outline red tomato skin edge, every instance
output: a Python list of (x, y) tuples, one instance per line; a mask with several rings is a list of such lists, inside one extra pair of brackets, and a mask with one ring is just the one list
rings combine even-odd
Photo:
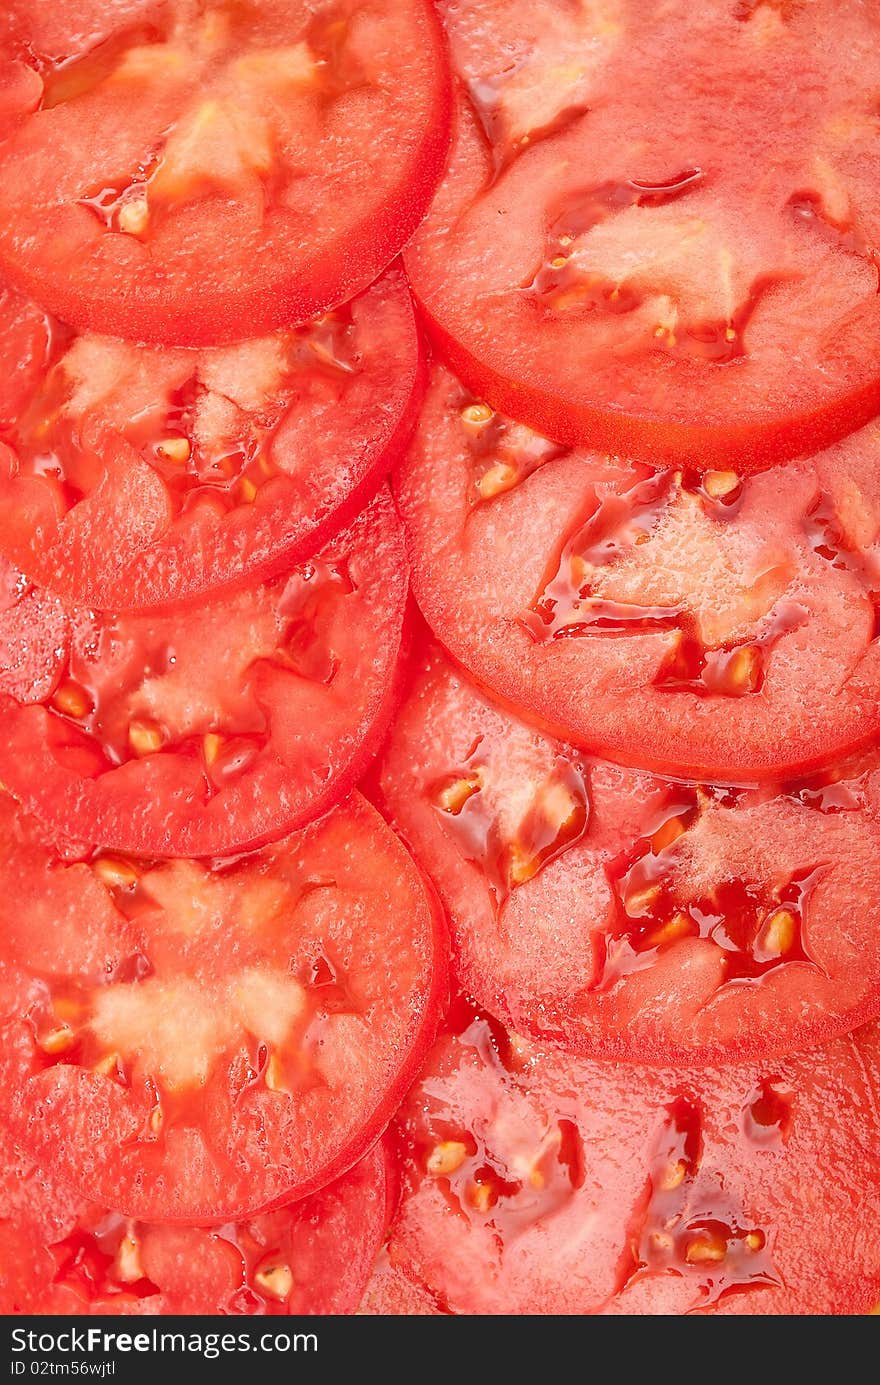
[[(747, 788), (766, 783), (775, 784), (792, 778), (804, 776), (880, 743), (880, 736), (873, 726), (857, 739), (830, 745), (827, 749), (808, 756), (792, 756), (782, 762), (778, 757), (733, 765), (715, 762), (695, 762), (684, 765), (654, 752), (647, 744), (632, 748), (622, 745), (615, 746), (612, 752), (607, 745), (581, 737), (570, 727), (543, 716), (519, 700), (508, 679), (502, 676), (490, 681), (449, 646), (423, 610), (422, 618), (453, 665), (491, 701), (514, 717), (550, 737), (573, 746), (593, 756), (630, 768), (641, 769), (683, 783), (707, 782), (720, 786)], [(412, 569), (412, 544), (407, 537), (408, 552)]]
[[(400, 180), (400, 198), (394, 204), (378, 209), (351, 233), (351, 246), (361, 248), (355, 268), (352, 256), (346, 257), (346, 271), (340, 276), (327, 272), (334, 260), (316, 255), (291, 284), (272, 284), (244, 302), (215, 301), (203, 293), (187, 312), (176, 305), (138, 304), (136, 338), (147, 344), (178, 346), (226, 345), (242, 339), (243, 323), (248, 336), (265, 335), (280, 328), (301, 324), (332, 310), (366, 289), (380, 276), (410, 240), (427, 213), (446, 167), (452, 136), (453, 88), (446, 36), (432, 2), (428, 9), (438, 68), (434, 105), (421, 145)], [(85, 310), (62, 292), (47, 300), (46, 288), (38, 276), (12, 264), (3, 270), (10, 283), (49, 308), (55, 315), (79, 330), (131, 338), (132, 331), (125, 301), (111, 302)]]
[[(329, 512), (297, 542), (278, 548), (270, 560), (245, 567), (227, 581), (198, 582), (183, 586), (177, 595), (167, 600), (134, 602), (100, 600), (100, 591), (93, 592), (87, 604), (94, 609), (124, 613), (145, 610), (171, 610), (189, 605), (203, 596), (234, 591), (285, 573), (290, 567), (315, 555), (338, 533), (345, 529), (377, 494), (382, 484), (397, 467), (405, 455), (419, 418), (427, 384), (427, 363), (423, 335), (414, 319), (414, 334), (417, 352), (409, 395), (404, 409), (386, 446), (377, 456), (373, 465), (352, 489), (341, 504)], [(69, 605), (69, 593), (59, 592), (62, 602)]]
[(551, 395), (541, 389), (524, 384), (482, 362), (439, 323), (411, 280), (411, 289), (427, 331), (442, 358), (479, 398), (484, 398), (492, 408), (530, 426), (540, 434), (563, 445), (634, 458), (664, 467), (684, 462), (698, 472), (728, 468), (743, 476), (765, 471), (782, 462), (812, 456), (870, 422), (880, 411), (880, 377), (825, 407), (792, 420), (781, 418), (768, 425), (739, 425), (737, 429), (663, 423), (656, 420), (592, 407), (577, 399)]

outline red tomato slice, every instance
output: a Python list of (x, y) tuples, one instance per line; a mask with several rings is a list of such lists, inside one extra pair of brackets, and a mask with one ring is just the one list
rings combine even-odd
[(414, 288), (454, 366), (489, 401), (559, 440), (666, 461), (680, 457), (699, 469), (724, 463), (749, 471), (816, 450), (872, 418), (880, 406), (880, 308), (877, 249), (880, 240), (880, 151), (875, 134), (880, 26), (876, 9), (857, 0), (772, 1), (590, 0), (538, 7), (523, 0), (442, 0), (462, 95), (451, 169), (406, 258)]
[(517, 1041), (478, 1016), (459, 1033), (442, 1037), (401, 1113), (405, 1194), (390, 1240), (390, 1260), (428, 1285), (448, 1312), (471, 1314), (856, 1314), (872, 1308), (880, 1289), (880, 1168), (875, 1154), (880, 1130), (880, 1033), (875, 1025), (834, 1041), (826, 1049), (761, 1065), (670, 1072), (609, 1064), (594, 1065)]
[(387, 1253), (383, 1251), (379, 1257), (360, 1304), (358, 1314), (368, 1316), (419, 1316), (440, 1315), (441, 1311), (429, 1291), (408, 1278), (404, 1271), (390, 1263)]
[(3, 1173), (0, 1192), (0, 1308), (4, 1313), (165, 1315), (170, 1314), (349, 1314), (356, 1311), (385, 1230), (385, 1159), (378, 1145), (336, 1183), (287, 1208), (216, 1229), (141, 1223), (83, 1201), (16, 1149), (5, 1135), (0, 1140)]
[(400, 507), (410, 535), (414, 591), (428, 622), (451, 653), (497, 693), (587, 749), (664, 772), (728, 780), (776, 778), (789, 768), (819, 765), (871, 740), (880, 730), (880, 644), (875, 640), (880, 569), (880, 432), (874, 424), (815, 458), (741, 481), (734, 472), (658, 472), (620, 459), (569, 451), (492, 412), (439, 366), (434, 373), (418, 436), (398, 481)]
[[(26, 688), (37, 652), (26, 625), (35, 602), (44, 608), (46, 599), (24, 589), (20, 605), (0, 615), (0, 687), (18, 698), (5, 706), (0, 733), (0, 780), (54, 836), (139, 854), (198, 856), (228, 854), (274, 839), (325, 811), (347, 793), (378, 748), (397, 700), (397, 671), (407, 598), (407, 574), (402, 535), (388, 493), (382, 493), (346, 533), (289, 575), (179, 610), (121, 616), (82, 611), (70, 615), (63, 642), (50, 647), (43, 617), (37, 630), (46, 659)], [(57, 632), (56, 608), (50, 606), (50, 630)]]
[(430, 0), (212, 0), (196, 7), (180, 1), (58, 6), (54, 0), (12, 0), (0, 26), (0, 259), (16, 286), (78, 328), (180, 346), (224, 343), (310, 319), (365, 289), (392, 260), (418, 225), (442, 171), (449, 137), (449, 84), (441, 32)]
[(29, 577), (75, 604), (117, 610), (165, 603), (250, 577), (268, 574), (312, 553), (363, 504), (408, 441), (421, 393), (422, 366), (411, 302), (400, 270), (393, 270), (363, 295), (307, 326), (221, 348), (164, 350), (89, 334), (74, 336), (17, 295), (5, 293), (8, 314), (0, 348), (0, 431), (10, 446), (0, 451), (0, 550)]
[(466, 991), (510, 1025), (587, 1055), (662, 1064), (725, 1063), (806, 1049), (880, 1015), (880, 935), (869, 901), (880, 899), (880, 777), (876, 755), (825, 783), (750, 791), (691, 786), (596, 761), (536, 731), (488, 701), (433, 648), (422, 656), (379, 767), (380, 801), (435, 884), (451, 918), (459, 976)]
[(19, 815), (8, 797), (0, 805), (5, 854), (0, 866), (3, 935), (0, 992), (5, 1116), (13, 1139), (88, 1199), (143, 1220), (223, 1223), (304, 1196), (344, 1173), (375, 1141), (398, 1105), (430, 1043), (445, 985), (438, 915), (410, 858), (373, 809), (358, 796), (300, 834), (252, 856), (205, 864), (182, 860), (138, 862), (106, 854), (66, 866), (41, 844), (32, 821)]

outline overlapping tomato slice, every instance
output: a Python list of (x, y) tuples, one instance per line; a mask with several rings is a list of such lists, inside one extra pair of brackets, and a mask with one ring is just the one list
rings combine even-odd
[(801, 1050), (852, 1029), (880, 1012), (880, 940), (870, 902), (880, 896), (880, 778), (876, 754), (814, 782), (746, 791), (674, 782), (588, 758), (566, 743), (550, 739), (491, 703), (433, 647), (422, 654), (378, 771), (380, 798), (388, 814), (435, 883), (450, 914), (461, 985), (507, 1024), (587, 1055), (659, 1064), (729, 1062)]
[(441, 1314), (436, 1301), (427, 1289), (408, 1277), (404, 1271), (391, 1263), (384, 1250), (380, 1255), (366, 1288), (358, 1310), (359, 1314), (367, 1316), (430, 1316)]
[(88, 1314), (161, 1315), (176, 1314), (338, 1314), (356, 1311), (385, 1229), (385, 1157), (380, 1144), (331, 1186), (280, 1211), (216, 1228), (141, 1223), (83, 1201), (55, 1178), (51, 1169), (39, 1169), (2, 1135), (3, 1174), (0, 1195), (0, 1308), (7, 1314), (83, 1315)]
[(420, 351), (409, 295), (397, 269), (352, 302), (306, 325), (218, 349), (159, 349), (88, 333), (76, 335), (10, 290), (2, 298), (0, 410), (0, 468), (0, 551), (31, 579), (61, 594), (68, 603), (116, 610), (161, 604), (276, 571), (312, 553), (363, 504), (408, 439), (420, 395)]
[(867, 421), (880, 407), (880, 304), (878, 280), (880, 152), (876, 141), (879, 17), (859, 0), (782, 4), (772, 0), (673, 0), (580, 0), (539, 7), (522, 0), (442, 0), (461, 92), (451, 169), (406, 259), (415, 289), (450, 359), (473, 387), (496, 404), (560, 440), (664, 460), (683, 459), (701, 469), (727, 463), (748, 471), (815, 450)]
[(440, 1039), (402, 1112), (400, 1127), (405, 1164), (403, 1200), (390, 1236), (390, 1260), (429, 1288), (447, 1311), (466, 1314), (848, 1314), (869, 1311), (880, 1290), (876, 1246), (880, 1228), (880, 1171), (876, 1160), (880, 1042), (876, 1026), (836, 1040), (823, 1050), (764, 1064), (673, 1072), (577, 1060), (510, 1035), (485, 1016), (463, 1013), (457, 1031)]
[(788, 770), (828, 762), (880, 732), (880, 646), (877, 639), (880, 432), (873, 424), (815, 458), (743, 480), (733, 471), (659, 471), (625, 460), (562, 448), (492, 410), (438, 365), (410, 456), (398, 476), (398, 496), (410, 537), (415, 595), (429, 623), (446, 647), (484, 683), (564, 736), (594, 751), (661, 771), (726, 779), (778, 778)]
[(143, 854), (207, 856), (238, 851), (275, 838), (314, 817), (340, 799), (356, 781), (380, 742), (397, 699), (397, 671), (407, 595), (407, 572), (402, 537), (390, 497), (385, 492), (319, 555), (281, 577), (176, 610), (105, 615), (79, 610), (66, 617), (52, 600), (6, 573), (6, 610), (0, 614), (1, 690), (7, 692), (0, 734), (0, 781), (34, 813), (53, 837)]
[(14, 1140), (86, 1198), (142, 1220), (225, 1223), (308, 1194), (351, 1167), (387, 1125), (430, 1043), (445, 982), (438, 918), (415, 866), (372, 808), (357, 795), (326, 818), (256, 855), (211, 863), (177, 860), (133, 861), (106, 853), (73, 863), (60, 862), (41, 843), (34, 823), (2, 800), (2, 978), (0, 984), (4, 1118)]
[(396, 255), (420, 221), (442, 169), (448, 141), (448, 76), (439, 26), (430, 0), (223, 0), (194, 5), (178, 0), (59, 6), (52, 0), (13, 0), (0, 21), (3, 100), (0, 104), (0, 261), (18, 287), (79, 328), (174, 345), (230, 342), (312, 318), (365, 289)]

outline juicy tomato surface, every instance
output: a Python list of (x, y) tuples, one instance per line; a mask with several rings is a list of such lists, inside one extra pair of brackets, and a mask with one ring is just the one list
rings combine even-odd
[(671, 1071), (584, 1062), (512, 1036), (486, 1017), (463, 1015), (457, 1031), (440, 1038), (400, 1117), (405, 1190), (389, 1243), (390, 1260), (432, 1291), (446, 1311), (464, 1314), (849, 1314), (869, 1311), (880, 1288), (876, 1249), (880, 1228), (880, 1171), (877, 1160), (880, 1035), (874, 1026), (835, 1040), (824, 1050), (760, 1065)]
[(43, 1166), (98, 1204), (143, 1220), (225, 1223), (316, 1191), (350, 1168), (371, 1146), (396, 1109), (430, 1043), (445, 982), (438, 914), (410, 857), (366, 801), (358, 796), (300, 834), (253, 856), (204, 864), (184, 860), (137, 862), (107, 853), (67, 864), (54, 857), (8, 797), (0, 805), (4, 846), (0, 1004), (6, 1113), (11, 1136)]
[(58, 5), (55, 0), (12, 0), (0, 22), (0, 259), (14, 285), (78, 328), (180, 346), (227, 342), (309, 319), (362, 291), (388, 265), (419, 223), (442, 170), (448, 142), (449, 92), (444, 43), (429, 0), (164, 0)]
[(441, 1310), (427, 1288), (412, 1281), (400, 1267), (391, 1264), (387, 1252), (383, 1249), (378, 1258), (361, 1300), (357, 1313), (367, 1316), (425, 1316), (440, 1315)]
[(0, 304), (6, 311), (0, 339), (0, 438), (8, 445), (0, 449), (0, 551), (22, 571), (72, 604), (116, 610), (166, 603), (278, 569), (312, 553), (361, 506), (407, 442), (418, 404), (421, 380), (420, 350), (411, 304), (401, 271), (395, 270), (350, 304), (305, 326), (221, 348), (164, 350), (91, 334), (75, 335), (9, 290)]
[(383, 492), (349, 530), (287, 576), (219, 596), (187, 609), (114, 615), (75, 610), (66, 618), (50, 600), (7, 572), (7, 609), (0, 613), (0, 691), (8, 693), (0, 738), (0, 780), (55, 837), (141, 854), (208, 856), (239, 851), (275, 838), (324, 812), (348, 792), (379, 745), (398, 696), (396, 667), (402, 638), (408, 585), (403, 540), (390, 497)]
[(188, 1314), (211, 1315), (346, 1314), (356, 1311), (386, 1228), (385, 1159), (379, 1145), (331, 1186), (282, 1210), (214, 1229), (138, 1222), (84, 1201), (18, 1150), (5, 1135), (0, 1140), (3, 1173), (0, 1188), (0, 1308), (5, 1314)]
[(876, 247), (880, 241), (880, 158), (875, 126), (880, 24), (875, 8), (858, 0), (711, 0), (657, 4), (650, 0), (442, 0), (461, 93), (451, 168), (406, 259), (413, 286), (452, 361), (471, 385), (497, 405), (558, 439), (661, 460), (684, 458), (701, 469), (725, 460), (745, 470), (815, 450), (872, 418), (880, 405), (880, 306)]
[(824, 782), (761, 790), (736, 790), (666, 781), (642, 772), (587, 759), (575, 749), (545, 736), (489, 702), (434, 649), (423, 653), (379, 768), (380, 802), (439, 891), (451, 919), (459, 977), (467, 993), (510, 1025), (586, 1054), (649, 1063), (734, 1062), (808, 1048), (880, 1015), (880, 944), (872, 902), (880, 897), (880, 775), (876, 753)]
[(780, 777), (788, 768), (819, 765), (873, 739), (880, 730), (880, 647), (876, 639), (880, 566), (880, 429), (873, 423), (815, 458), (741, 480), (735, 472), (656, 471), (641, 464), (565, 448), (496, 413), (443, 368), (436, 365), (416, 439), (397, 480), (400, 507), (409, 533), (415, 595), (427, 620), (447, 649), (481, 681), (567, 738), (602, 754), (668, 773), (733, 780)]

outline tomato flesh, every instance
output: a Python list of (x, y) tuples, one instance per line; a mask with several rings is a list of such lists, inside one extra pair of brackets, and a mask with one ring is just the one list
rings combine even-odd
[(395, 270), (353, 302), (305, 326), (229, 346), (202, 350), (152, 348), (91, 334), (73, 335), (19, 296), (6, 293), (8, 312), (0, 355), (8, 373), (0, 387), (0, 432), (9, 446), (0, 454), (0, 551), (35, 582), (60, 594), (70, 604), (116, 610), (163, 604), (275, 571), (314, 551), (359, 508), (397, 457), (411, 430), (421, 382), (419, 343), (402, 272)]
[(91, 1201), (146, 1220), (222, 1223), (308, 1194), (351, 1167), (386, 1125), (430, 1041), (443, 985), (436, 914), (414, 865), (372, 808), (357, 795), (327, 818), (257, 855), (207, 865), (183, 860), (138, 862), (105, 853), (69, 865), (55, 859), (8, 798), (3, 802), (4, 880), (16, 883), (15, 904), (4, 909), (2, 1009), (4, 1079), (11, 1137)]
[[(880, 1049), (876, 1025), (834, 1041), (826, 1049), (766, 1064), (673, 1072), (580, 1061), (513, 1037), (482, 1015), (440, 1039), (400, 1116), (405, 1194), (390, 1236), (390, 1260), (430, 1288), (446, 1311), (461, 1314), (851, 1314), (869, 1311), (877, 1298), (880, 1281), (875, 1251), (878, 1231), (877, 1100)], [(830, 1165), (841, 1177), (822, 1177)]]
[(0, 778), (55, 837), (142, 854), (207, 856), (235, 852), (275, 838), (333, 806), (356, 781), (380, 742), (397, 699), (397, 674), (407, 595), (407, 575), (402, 538), (390, 498), (383, 492), (345, 534), (285, 577), (216, 597), (195, 608), (119, 615), (71, 612), (60, 647), (40, 633), (46, 660), (34, 670), (35, 652), (26, 621), (36, 595), (13, 582), (13, 605), (0, 620), (0, 635), (7, 639), (0, 689), (9, 692), (0, 735)]
[(78, 328), (173, 345), (228, 342), (312, 318), (362, 291), (384, 270), (410, 236), (430, 200), (447, 151), (449, 119), (448, 75), (438, 23), (429, 0), (267, 0), (215, 0), (194, 8), (181, 0), (133, 6), (88, 6), (89, 17), (17, 0), (6, 12), (0, 38), (6, 97), (0, 108), (0, 261), (17, 287)]
[(421, 655), (378, 770), (380, 803), (434, 882), (450, 915), (460, 983), (483, 1005), (513, 1027), (589, 1056), (657, 1064), (727, 1063), (806, 1049), (871, 1019), (880, 1011), (880, 955), (874, 918), (866, 902), (880, 896), (880, 830), (876, 752), (813, 783), (744, 791), (674, 782), (599, 761), (544, 735), (490, 702), (430, 645)]
[(288, 1208), (220, 1228), (186, 1227), (137, 1222), (85, 1202), (38, 1168), (3, 1137), (4, 1184), (0, 1190), (2, 1265), (0, 1272), (0, 1308), (8, 1314), (234, 1315), (339, 1314), (355, 1312), (385, 1230), (385, 1159), (378, 1145), (337, 1182)]
[(390, 1263), (386, 1252), (382, 1252), (379, 1257), (360, 1304), (358, 1314), (368, 1316), (426, 1316), (439, 1315), (440, 1310), (432, 1296), (424, 1287), (415, 1283), (399, 1268)]
[(876, 641), (880, 504), (877, 477), (880, 433), (873, 424), (811, 460), (742, 480), (735, 472), (657, 471), (636, 463), (567, 449), (490, 410), (443, 368), (436, 366), (418, 433), (397, 482), (400, 507), (409, 533), (415, 595), (438, 638), (480, 681), (563, 736), (597, 752), (663, 772), (728, 780), (777, 779), (787, 770), (825, 763), (874, 738), (880, 728), (880, 647)]
[(559, 440), (664, 462), (683, 460), (700, 470), (724, 464), (748, 472), (817, 450), (871, 419), (880, 407), (878, 263), (877, 14), (856, 0), (787, 5), (603, 0), (536, 8), (522, 0), (445, 0), (443, 7), (462, 91), (451, 168), (406, 258), (413, 286), (449, 359), (470, 385), (493, 403)]

